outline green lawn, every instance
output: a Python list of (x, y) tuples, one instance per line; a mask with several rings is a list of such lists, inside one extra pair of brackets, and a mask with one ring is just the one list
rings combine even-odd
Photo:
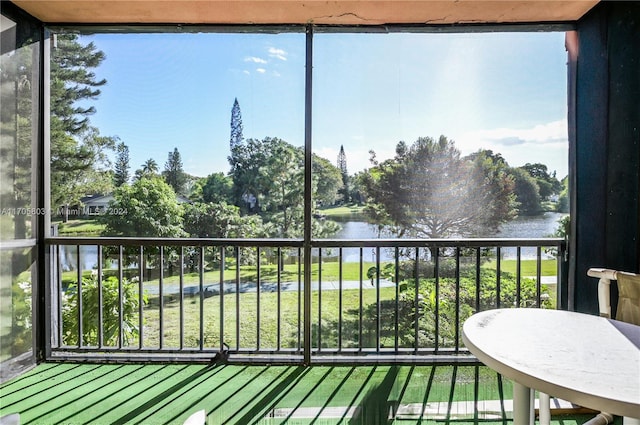
[(58, 236), (99, 236), (106, 226), (94, 219), (76, 219), (74, 220), (70, 220), (64, 223), (62, 222), (52, 223), (54, 224), (58, 224)]
[[(337, 281), (340, 275), (339, 263), (323, 263), (321, 270), (323, 281)], [(344, 281), (360, 280), (360, 263), (344, 263), (342, 267), (342, 275)], [(260, 274), (261, 282), (270, 283), (277, 282), (278, 274), (276, 265), (261, 265)], [(286, 264), (280, 274), (281, 282), (298, 282), (298, 264)], [(240, 266), (240, 282), (255, 282), (257, 278), (257, 266)], [(205, 285), (220, 282), (220, 269), (206, 270), (204, 276)], [(185, 272), (183, 276), (183, 281), (186, 286), (199, 284), (200, 280), (199, 272)], [(235, 282), (236, 276), (236, 269), (234, 265), (224, 270), (224, 282)], [(75, 282), (77, 277), (77, 271), (68, 271), (62, 273), (62, 281), (68, 283)], [(178, 284), (181, 276), (176, 275), (165, 275), (162, 281), (166, 284)], [(368, 281), (366, 276), (367, 270), (376, 264), (371, 262), (363, 262), (363, 281)], [(312, 267), (312, 280), (318, 280), (319, 272), (319, 265), (315, 263)], [(156, 276), (149, 280), (145, 280), (145, 284), (152, 286), (157, 286), (159, 281), (156, 270)], [(130, 269), (127, 273), (134, 277), (138, 275), (138, 269)], [(105, 269), (106, 274), (117, 274), (117, 269)], [(90, 275), (91, 271), (83, 271), (84, 276)]]
[[(260, 348), (277, 348), (278, 316), (280, 320), (280, 348), (297, 348), (303, 319), (297, 315), (302, 313), (302, 298), (297, 291), (282, 291), (279, 300), (277, 292), (261, 292), (259, 300), (256, 292), (241, 293), (236, 297), (235, 293), (225, 294), (222, 300), (224, 311), (224, 342), (232, 347), (247, 348), (258, 347), (258, 326), (260, 330)], [(320, 300), (318, 291), (313, 291), (311, 316), (314, 323), (314, 342), (318, 337), (318, 307), (322, 302), (322, 347), (337, 347), (340, 295), (339, 291), (322, 291)], [(343, 348), (356, 347), (358, 343), (359, 307), (360, 302), (359, 291), (351, 289), (342, 291), (342, 316)], [(216, 349), (220, 346), (220, 295), (203, 299), (204, 347)], [(177, 299), (167, 297), (162, 310), (163, 320), (163, 347), (180, 347), (180, 305)], [(186, 347), (198, 348), (200, 343), (200, 296), (184, 297), (184, 343)], [(144, 308), (144, 346), (149, 347), (158, 347), (160, 340), (160, 309), (156, 298)], [(363, 345), (375, 348), (375, 336), (373, 332), (371, 315), (366, 315), (363, 334)], [(376, 291), (365, 286), (362, 303), (365, 309), (376, 302)], [(395, 288), (380, 288), (380, 298), (382, 302), (395, 300)], [(389, 333), (382, 337), (381, 343), (389, 346), (393, 346), (393, 336)], [(137, 337), (130, 342), (133, 347), (139, 344)], [(132, 319), (136, 324), (139, 319), (136, 312)]]
[[(554, 259), (541, 260), (541, 276), (556, 276), (558, 271), (557, 268), (557, 261)], [(536, 276), (537, 272), (537, 260), (521, 260), (521, 276)], [(501, 271), (516, 274), (517, 260), (501, 260)], [(495, 269), (497, 265), (496, 260), (492, 260), (482, 266), (486, 268)]]
[(346, 205), (321, 209), (318, 212), (330, 218), (333, 216), (348, 216), (352, 214), (362, 214), (364, 209), (364, 205), (351, 204)]
[[(321, 270), (323, 281), (338, 281), (340, 274), (340, 264), (336, 262), (323, 262)], [(356, 262), (342, 263), (342, 281), (360, 281), (360, 264)], [(280, 274), (281, 282), (298, 282), (298, 264), (286, 264)], [(261, 282), (267, 282), (272, 283), (277, 282), (277, 265), (262, 265), (260, 270)], [(257, 278), (257, 270), (255, 266), (240, 266), (240, 281), (245, 282), (255, 282)], [(541, 260), (541, 276), (557, 276), (557, 260)], [(537, 260), (521, 260), (521, 276), (536, 276)], [(204, 284), (220, 283), (220, 269), (215, 269), (204, 272)], [(188, 272), (183, 275), (184, 284), (188, 286), (200, 284), (200, 276), (198, 272)], [(516, 260), (501, 260), (501, 271), (516, 274)], [(235, 282), (236, 274), (236, 267), (230, 267), (224, 271), (225, 282)], [(78, 273), (74, 271), (63, 272), (62, 278), (64, 282), (75, 282)], [(362, 266), (362, 277), (364, 282), (368, 281), (367, 270), (376, 264), (372, 262), (364, 262)], [(179, 284), (180, 275), (164, 276), (163, 281), (167, 284)], [(317, 263), (312, 265), (312, 280), (317, 281), (319, 276), (319, 267)], [(482, 265), (483, 268), (496, 269), (496, 261), (492, 260)], [(145, 281), (148, 286), (158, 286), (158, 277)], [(137, 269), (129, 271), (132, 276), (137, 276)], [(113, 270), (105, 272), (113, 274), (118, 272)], [(85, 271), (84, 276), (89, 275), (91, 271)], [(382, 262), (382, 269), (387, 263)]]

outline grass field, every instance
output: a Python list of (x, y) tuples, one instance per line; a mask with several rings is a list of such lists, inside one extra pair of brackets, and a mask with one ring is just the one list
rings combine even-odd
[[(204, 330), (204, 347), (216, 349), (220, 346), (220, 314), (222, 301), (224, 312), (223, 330), (225, 343), (234, 348), (246, 349), (261, 348), (297, 348), (302, 329), (302, 295), (296, 291), (284, 291), (279, 294), (275, 292), (255, 293), (229, 294), (205, 298), (202, 306)], [(314, 347), (318, 344), (318, 307), (322, 305), (321, 335), (323, 347), (337, 347), (337, 341), (340, 306), (342, 306), (342, 343), (345, 348), (357, 346), (360, 298), (359, 290), (343, 290), (341, 300), (339, 291), (314, 291), (312, 298), (312, 311), (311, 316), (314, 323)], [(186, 297), (183, 309), (184, 315), (184, 343), (186, 347), (198, 348), (200, 341), (200, 296), (191, 298)], [(165, 302), (163, 310), (163, 347), (180, 347), (180, 305), (178, 300)], [(158, 347), (160, 340), (160, 307), (155, 303), (145, 307), (143, 314), (145, 319), (144, 336), (145, 347)], [(372, 324), (365, 318), (363, 338), (366, 346), (375, 347), (375, 337), (372, 333)], [(364, 288), (362, 302), (364, 307), (376, 302), (376, 290)], [(395, 300), (395, 288), (380, 288), (381, 302)], [(393, 336), (389, 335), (382, 338), (382, 344), (393, 345)], [(138, 345), (138, 339), (131, 341), (132, 346)], [(278, 341), (278, 323), (280, 327), (280, 341)], [(137, 314), (133, 320), (139, 320)]]
[[(557, 262), (555, 259), (551, 260), (541, 260), (541, 276), (556, 276), (558, 271), (557, 268)], [(537, 260), (521, 260), (521, 276), (536, 276), (537, 272)], [(508, 259), (506, 260), (501, 260), (501, 271), (516, 274), (517, 261)], [(496, 260), (491, 260), (483, 265), (484, 268), (495, 269), (497, 264)]]
[[(321, 269), (317, 263), (312, 265), (312, 280), (317, 281), (321, 271), (322, 281), (337, 281), (342, 273), (342, 281), (358, 281), (361, 277), (361, 265), (357, 262), (342, 263), (342, 270), (339, 262), (323, 262)], [(261, 265), (260, 275), (261, 282), (270, 283), (277, 282), (278, 274), (276, 264)], [(285, 264), (280, 274), (281, 282), (298, 282), (298, 264)], [(240, 266), (240, 281), (245, 282), (255, 282), (257, 278), (257, 270), (255, 266)], [(521, 276), (537, 276), (537, 260), (521, 260)], [(541, 260), (541, 276), (557, 276), (557, 260)], [(204, 272), (204, 284), (218, 283), (220, 279), (220, 269), (215, 269)], [(185, 272), (183, 276), (184, 285), (197, 285), (200, 281), (200, 276), (198, 272)], [(516, 260), (501, 260), (501, 271), (515, 274), (517, 264)], [(229, 267), (224, 272), (225, 282), (235, 282), (236, 274), (236, 267)], [(77, 271), (67, 271), (62, 274), (63, 282), (75, 282), (77, 275)], [(164, 284), (179, 284), (180, 276), (175, 274), (163, 277)], [(362, 281), (368, 281), (367, 274), (368, 269), (376, 264), (372, 262), (363, 262), (362, 269)], [(483, 264), (482, 268), (496, 269), (496, 261), (492, 260)], [(158, 277), (144, 281), (151, 286), (157, 286), (159, 282)], [(137, 269), (131, 269), (132, 275), (137, 275)], [(83, 275), (88, 276), (92, 271), (85, 271)], [(117, 273), (113, 269), (107, 273)], [(381, 268), (388, 264), (383, 262)]]
[(333, 216), (348, 216), (352, 214), (362, 214), (364, 209), (363, 205), (350, 204), (341, 206), (321, 209), (317, 212), (329, 218)]
[(58, 225), (58, 236), (99, 236), (106, 226), (92, 219), (77, 219), (75, 220), (70, 220), (64, 223), (63, 222), (53, 223)]

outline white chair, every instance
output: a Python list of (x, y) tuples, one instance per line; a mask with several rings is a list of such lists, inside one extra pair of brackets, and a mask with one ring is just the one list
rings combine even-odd
[(205, 425), (206, 423), (206, 411), (204, 410), (199, 410), (194, 413), (187, 418), (183, 424), (184, 425)]
[[(611, 282), (616, 280), (619, 293), (615, 320), (640, 325), (640, 274), (631, 273), (601, 268), (589, 268), (587, 276), (599, 278), (598, 287), (598, 300), (600, 317), (612, 318), (611, 295)], [(550, 425), (550, 406), (549, 395), (540, 392), (539, 397), (539, 425)], [(613, 421), (613, 416), (607, 412), (602, 412), (582, 425), (607, 425)], [(640, 425), (640, 418), (630, 418), (624, 417), (624, 425)]]
[(20, 425), (20, 415), (17, 413), (13, 414), (10, 414), (0, 417), (0, 425)]

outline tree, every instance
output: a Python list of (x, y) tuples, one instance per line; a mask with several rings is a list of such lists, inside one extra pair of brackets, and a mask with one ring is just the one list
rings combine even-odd
[(105, 58), (104, 53), (97, 50), (93, 42), (83, 47), (78, 41), (78, 35), (70, 33), (57, 34), (56, 47), (52, 50), (50, 87), (52, 100), (51, 105), (52, 118), (59, 120), (67, 133), (74, 135), (80, 134), (89, 128), (89, 116), (95, 113), (95, 106), (81, 106), (77, 101), (97, 99), (101, 92), (97, 87), (107, 84), (105, 79), (97, 80), (92, 70), (100, 65)]
[(337, 167), (340, 172), (342, 180), (342, 186), (338, 192), (342, 197), (343, 202), (347, 203), (351, 200), (350, 197), (350, 179), (347, 168), (347, 163), (346, 156), (343, 145), (341, 145), (340, 150), (337, 161)]
[(339, 155), (338, 153), (337, 166), (343, 176), (348, 175), (347, 166), (346, 156), (343, 145), (341, 145)]
[(232, 149), (236, 146), (242, 143), (243, 139), (243, 128), (241, 112), (238, 100), (235, 98), (233, 106), (231, 112), (231, 121), (230, 125), (231, 129), (230, 134), (230, 149)]
[[(55, 154), (53, 146), (51, 152), (51, 202), (53, 206), (67, 206), (79, 204), (82, 197), (88, 194), (112, 192), (113, 186), (113, 178), (111, 174), (109, 162), (105, 152), (105, 148), (111, 148), (115, 145), (113, 138), (100, 136), (97, 130), (90, 128), (82, 137), (82, 143), (78, 143), (76, 139), (64, 132), (57, 132), (55, 144)], [(55, 131), (52, 130), (52, 144)]]
[(262, 222), (259, 216), (241, 216), (239, 208), (224, 202), (216, 203), (211, 202), (207, 203), (195, 203), (185, 205), (184, 220), (184, 228), (188, 235), (192, 237), (205, 238), (233, 238), (260, 237)]
[(304, 194), (304, 159), (302, 151), (278, 139), (266, 160), (264, 165), (259, 171), (260, 182), (262, 182), (258, 197), (263, 213), (267, 221), (276, 226), (275, 235), (282, 237), (301, 237), (304, 218), (303, 200)]
[[(0, 150), (2, 181), (0, 188), (0, 203), (3, 207), (24, 208), (31, 206), (32, 199), (32, 181), (31, 164), (35, 127), (32, 122), (38, 107), (38, 99), (32, 95), (38, 91), (37, 81), (33, 81), (35, 72), (38, 68), (38, 62), (34, 63), (34, 56), (31, 49), (19, 49), (9, 54), (3, 54), (0, 70), (0, 76), (2, 87), (0, 91), (0, 132), (2, 139)], [(8, 236), (11, 228), (7, 220), (13, 220), (13, 236), (17, 239), (27, 239), (28, 221), (26, 214), (12, 214), (11, 218), (3, 217), (2, 221), (3, 225), (0, 231), (3, 237)], [(20, 253), (15, 253), (13, 257), (15, 267), (29, 267), (17, 259), (25, 257)]]
[(521, 167), (519, 167), (526, 171), (535, 179), (539, 189), (539, 194), (542, 200), (546, 200), (551, 196), (560, 193), (562, 190), (562, 184), (556, 177), (555, 172), (549, 174), (547, 166), (540, 163), (528, 163)]
[(312, 156), (312, 174), (314, 182), (315, 192), (314, 201), (319, 205), (329, 206), (335, 204), (339, 197), (339, 193), (343, 192), (343, 176), (338, 168), (329, 161), (314, 154)]
[[(230, 175), (234, 184), (234, 198), (241, 211), (261, 215), (267, 234), (272, 237), (301, 237), (303, 232), (304, 212), (304, 151), (278, 138), (266, 138), (262, 140), (249, 139), (233, 148), (229, 160), (231, 167)], [(328, 235), (337, 230), (336, 224), (328, 220), (324, 222), (313, 221), (314, 236)], [(318, 200), (318, 180), (314, 178), (312, 184), (312, 197)]]
[(114, 166), (114, 186), (119, 187), (125, 184), (129, 181), (129, 171), (130, 167), (129, 160), (129, 150), (128, 146), (121, 142), (117, 145), (116, 150), (117, 154)]
[(211, 174), (205, 178), (199, 179), (196, 183), (190, 199), (195, 200), (199, 200), (206, 203), (221, 203), (223, 202), (233, 204), (233, 180), (228, 176), (221, 172)]
[(569, 213), (569, 179), (567, 175), (563, 180), (562, 183), (563, 188), (560, 193), (556, 207), (556, 212)]
[(258, 213), (262, 210), (259, 201), (259, 194), (263, 189), (264, 182), (260, 173), (260, 169), (266, 165), (269, 158), (277, 145), (285, 142), (276, 138), (265, 138), (264, 140), (254, 139), (248, 139), (244, 143), (235, 145), (231, 150), (231, 154), (228, 159), (231, 166), (230, 175), (233, 181), (235, 204), (240, 207), (242, 212)]
[(135, 175), (135, 179), (138, 180), (144, 177), (150, 177), (158, 175), (159, 169), (157, 162), (153, 159), (149, 157), (142, 165), (140, 169), (136, 170)]
[(107, 83), (105, 79), (98, 80), (92, 70), (98, 67), (105, 58), (104, 53), (97, 50), (93, 42), (83, 46), (78, 41), (78, 36), (74, 34), (58, 34), (56, 48), (52, 50), (50, 88), (51, 104), (51, 197), (52, 205), (69, 205), (78, 203), (80, 199), (88, 193), (104, 192), (111, 182), (105, 182), (102, 171), (109, 167), (104, 151), (115, 148), (114, 138), (100, 136), (99, 131), (89, 125), (89, 116), (95, 113), (95, 108), (88, 101), (97, 99), (100, 94), (99, 88)]
[(485, 176), (484, 182), (488, 189), (492, 192), (493, 208), (496, 215), (503, 218), (503, 222), (513, 219), (517, 214), (517, 209), (518, 203), (514, 192), (515, 188), (515, 178), (510, 174), (511, 168), (499, 153), (495, 154), (490, 150), (480, 150), (464, 158), (474, 162), (475, 167), (479, 167), (478, 173)]
[(358, 204), (362, 204), (366, 202), (366, 196), (365, 194), (366, 190), (367, 172), (361, 171), (350, 177), (349, 186), (349, 199), (353, 202)]
[(159, 177), (142, 177), (131, 185), (124, 185), (115, 190), (114, 199), (108, 208), (112, 213), (100, 216), (102, 222), (106, 225), (103, 236), (174, 237), (181, 237), (185, 234), (182, 228), (183, 221), (182, 219), (183, 213), (181, 205), (177, 202), (174, 190)]
[(184, 194), (185, 188), (187, 181), (187, 176), (184, 171), (180, 154), (177, 148), (174, 148), (173, 152), (169, 152), (167, 161), (165, 164), (165, 169), (163, 173), (165, 180), (173, 189), (178, 194)]
[(441, 135), (437, 141), (428, 137), (420, 137), (411, 147), (400, 141), (396, 148), (396, 156), (375, 166), (369, 170), (365, 183), (370, 208), (384, 211), (376, 219), (382, 225), (400, 235), (435, 238), (472, 236), (489, 229), (495, 229), (512, 216), (512, 211), (505, 211), (505, 206), (510, 204), (508, 191), (499, 189), (500, 185), (496, 181), (505, 178), (502, 173), (487, 173), (487, 164), (469, 159), (462, 159), (453, 142)]
[(518, 204), (518, 213), (524, 215), (534, 215), (539, 214), (542, 210), (541, 198), (539, 192), (539, 188), (536, 179), (529, 174), (524, 168), (513, 168), (511, 173), (515, 181), (515, 186), (514, 190)]

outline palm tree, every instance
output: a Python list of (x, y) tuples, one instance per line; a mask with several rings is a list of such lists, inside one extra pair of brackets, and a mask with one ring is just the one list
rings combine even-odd
[(157, 175), (159, 170), (159, 167), (157, 163), (154, 159), (150, 158), (145, 161), (142, 165), (140, 169), (136, 170), (135, 174), (135, 178), (138, 180), (143, 177), (147, 177)]

